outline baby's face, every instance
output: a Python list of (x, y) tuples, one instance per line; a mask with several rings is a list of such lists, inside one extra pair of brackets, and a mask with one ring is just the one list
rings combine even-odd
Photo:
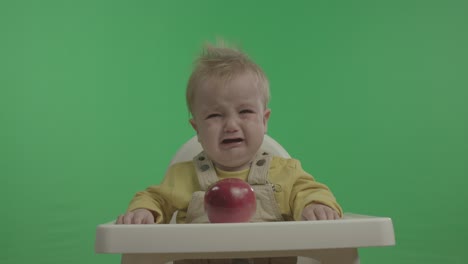
[(215, 80), (207, 81), (204, 86), (198, 88), (193, 99), (193, 117), (190, 121), (198, 135), (198, 139), (207, 155), (219, 169), (231, 171), (246, 169), (259, 149), (263, 141), (264, 135), (267, 129), (267, 123), (270, 113), (270, 109), (265, 109), (260, 90), (255, 85), (254, 79), (249, 75), (245, 74), (235, 78), (228, 83), (223, 87), (217, 87), (222, 83)]

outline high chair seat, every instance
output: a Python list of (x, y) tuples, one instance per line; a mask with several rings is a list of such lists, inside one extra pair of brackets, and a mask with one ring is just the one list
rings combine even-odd
[[(115, 225), (114, 221), (99, 225), (96, 234), (95, 249), (96, 253), (122, 254), (122, 264), (160, 264), (180, 259), (250, 258), (292, 256), (299, 256), (298, 263), (349, 264), (359, 264), (358, 248), (369, 247), (394, 246), (395, 242), (392, 220), (387, 217), (379, 217), (355, 214), (345, 213), (343, 219), (338, 220), (248, 223), (202, 224), (188, 224), (132, 225)], [(202, 149), (195, 136), (179, 149), (170, 164), (192, 159)], [(289, 154), (277, 142), (266, 135), (261, 149), (271, 154), (289, 158)]]

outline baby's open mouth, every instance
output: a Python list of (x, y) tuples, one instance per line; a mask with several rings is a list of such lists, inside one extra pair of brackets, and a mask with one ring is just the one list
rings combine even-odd
[(244, 140), (241, 138), (229, 138), (231, 139), (226, 139), (222, 140), (222, 144), (228, 144), (241, 142)]

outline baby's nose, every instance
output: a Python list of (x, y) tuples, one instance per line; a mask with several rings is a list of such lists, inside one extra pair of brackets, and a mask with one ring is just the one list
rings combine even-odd
[(225, 132), (235, 132), (237, 131), (239, 126), (238, 124), (238, 120), (235, 118), (226, 118), (225, 124), (224, 128)]

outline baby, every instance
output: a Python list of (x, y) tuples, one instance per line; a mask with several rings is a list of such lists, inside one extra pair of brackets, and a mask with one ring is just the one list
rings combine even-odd
[(169, 167), (163, 181), (158, 185), (149, 187), (144, 191), (138, 192), (130, 203), (127, 213), (118, 217), (116, 224), (140, 224), (169, 223), (175, 211), (177, 223), (209, 223), (208, 219), (203, 209), (203, 195), (209, 186), (220, 179), (229, 178), (239, 178), (249, 183), (254, 188), (257, 200), (257, 211), (251, 222), (270, 221), (331, 220), (342, 217), (342, 210), (328, 187), (315, 181), (313, 177), (303, 170), (298, 160), (273, 156), (260, 150), (266, 131), (271, 112), (268, 106), (270, 94), (268, 81), (262, 69), (245, 54), (239, 50), (221, 45), (215, 46), (207, 45), (198, 59), (187, 85), (186, 96), (188, 108), (192, 116), (189, 122), (196, 132), (203, 151), (191, 161), (174, 164)]

